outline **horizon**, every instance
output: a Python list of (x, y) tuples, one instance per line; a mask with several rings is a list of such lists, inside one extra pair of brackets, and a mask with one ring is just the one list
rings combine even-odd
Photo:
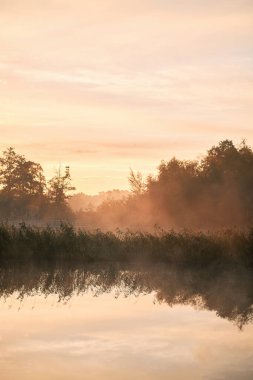
[[(89, 193), (76, 187), (73, 191), (71, 196), (82, 194), (86, 196), (99, 196), (104, 193), (108, 193), (116, 191), (125, 192), (131, 193), (131, 187), (129, 183), (129, 176), (131, 168), (130, 166), (126, 177), (127, 183), (127, 187), (123, 188), (116, 187), (112, 188), (108, 188), (103, 190), (99, 190), (96, 192), (91, 192)], [(71, 181), (74, 185), (75, 181), (72, 175), (71, 167), (70, 167), (67, 162), (63, 165), (61, 161), (56, 168), (55, 166), (50, 174), (45, 171), (43, 165), (42, 168), (45, 175), (46, 181), (48, 181), (56, 174), (60, 171), (63, 172), (63, 168), (67, 167), (70, 169)], [(190, 159), (185, 158), (181, 158), (174, 156), (169, 157), (163, 161), (168, 162), (174, 157), (179, 160), (186, 161), (199, 161), (204, 158), (211, 146), (206, 150), (206, 151), (194, 158)], [(141, 172), (144, 182), (149, 175), (156, 177), (156, 172), (158, 171), (158, 167), (162, 160), (160, 160), (155, 167), (154, 172), (144, 172), (146, 173)], [(228, 139), (224, 139), (232, 142), (236, 148), (240, 147), (241, 143), (245, 142), (248, 147), (253, 148), (248, 142), (246, 139), (242, 139), (240, 142), (236, 143), (233, 141)], [(36, 161), (31, 157), (23, 155), (25, 158), (34, 162), (41, 164), (41, 163)], [(7, 147), (3, 150), (10, 148), (13, 148), (16, 153), (18, 154), (22, 153), (16, 151), (15, 147)], [(137, 173), (138, 171), (134, 169), (132, 172)], [(217, 146), (218, 142), (212, 146)], [(1, 151), (0, 154), (1, 156)]]
[(1, 151), (13, 145), (17, 151), (33, 161), (41, 163), (47, 178), (51, 177), (60, 164), (70, 166), (74, 186), (81, 192), (92, 195), (112, 189), (128, 189), (128, 179), (129, 169), (142, 172), (144, 176), (154, 172), (162, 159), (167, 160), (174, 156), (180, 159), (197, 159), (220, 140), (231, 139), (237, 145), (244, 137), (249, 145), (253, 147), (253, 52), (252, 48), (253, 32), (253, 2), (246, 0), (222, 0), (218, 2), (190, 0), (178, 2), (154, 0), (136, 2), (111, 0), (105, 1), (46, 1), (40, 2), (12, 0), (0, 2), (0, 41), (2, 55), (0, 61), (0, 113)]

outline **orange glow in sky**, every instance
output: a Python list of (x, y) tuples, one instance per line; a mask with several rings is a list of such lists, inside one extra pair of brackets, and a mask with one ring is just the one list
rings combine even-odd
[(116, 188), (129, 188), (127, 179), (130, 167), (146, 174), (154, 171), (162, 159), (170, 159), (174, 154), (180, 158), (198, 158), (212, 145), (225, 138), (232, 139), (237, 144), (245, 137), (249, 145), (253, 146), (253, 0), (184, 0), (180, 1), (164, 0), (40, 0), (0, 0), (0, 150), (11, 146), (28, 158), (41, 163), (48, 177), (52, 176), (59, 163), (70, 166), (74, 184), (79, 191), (90, 193)]

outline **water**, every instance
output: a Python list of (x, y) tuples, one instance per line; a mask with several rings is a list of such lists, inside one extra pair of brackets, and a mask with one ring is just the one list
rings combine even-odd
[(195, 272), (191, 270), (177, 270), (160, 266), (149, 268), (112, 266), (108, 267), (94, 266), (86, 268), (64, 266), (58, 267), (15, 267), (0, 269), (0, 360), (1, 380), (64, 379), (124, 379), (253, 379), (253, 339), (252, 310), (253, 298), (252, 275), (246, 271), (239, 270)]

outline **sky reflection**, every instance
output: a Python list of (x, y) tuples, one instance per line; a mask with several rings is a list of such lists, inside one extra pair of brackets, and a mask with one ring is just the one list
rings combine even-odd
[[(172, 274), (167, 268), (141, 272), (133, 268), (123, 271), (119, 268), (91, 268), (64, 271), (56, 268), (50, 272), (38, 268), (24, 276), (21, 270), (1, 273), (0, 328), (0, 354), (1, 380), (58, 379), (132, 379), (133, 377), (147, 380), (156, 379), (224, 379), (231, 378), (250, 379), (253, 374), (253, 324), (247, 323), (241, 331), (226, 315), (218, 317), (217, 306), (225, 300), (220, 295), (222, 286), (227, 295), (224, 284), (216, 289), (218, 300), (214, 303), (215, 292), (213, 288), (217, 281), (217, 277), (201, 284), (201, 274), (198, 275), (198, 291), (194, 287), (194, 274), (186, 282), (187, 274)], [(69, 298), (69, 292), (65, 298), (59, 297), (60, 283), (63, 288), (65, 281), (67, 288), (74, 290)], [(249, 289), (241, 278), (241, 295), (249, 299)], [(238, 308), (238, 302), (235, 297), (228, 301), (235, 309), (242, 313)], [(193, 301), (193, 294), (199, 298), (202, 291), (202, 306)], [(212, 295), (212, 306), (216, 305), (216, 310), (211, 308), (204, 298)], [(174, 303), (168, 303), (169, 294), (177, 294)], [(189, 301), (183, 291), (187, 282)], [(233, 281), (230, 281), (231, 292), (233, 290)], [(52, 290), (46, 293), (47, 288)]]

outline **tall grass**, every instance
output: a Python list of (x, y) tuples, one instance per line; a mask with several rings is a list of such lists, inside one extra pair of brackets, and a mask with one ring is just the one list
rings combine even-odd
[(69, 261), (94, 262), (99, 261), (116, 262), (114, 261), (125, 262), (139, 261), (150, 262), (165, 262), (172, 265), (181, 266), (192, 266), (198, 268), (214, 265), (241, 265), (253, 268), (253, 229), (248, 231), (230, 230), (207, 233), (184, 231), (180, 232), (170, 231), (159, 231), (155, 233), (129, 232), (123, 233), (119, 231), (114, 233), (110, 232), (75, 230), (73, 226), (66, 224), (62, 224), (57, 228), (50, 227), (38, 228), (25, 225), (13, 226), (2, 224), (0, 228), (0, 263), (11, 261), (21, 262), (34, 261)]

